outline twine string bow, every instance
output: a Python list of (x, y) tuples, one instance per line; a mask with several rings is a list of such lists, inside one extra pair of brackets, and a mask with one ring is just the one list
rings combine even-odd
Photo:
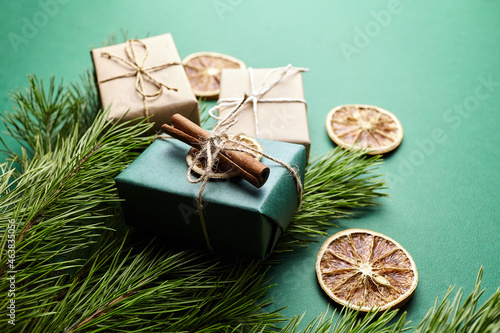
[[(127, 58), (125, 58), (102, 51), (101, 55), (122, 64), (131, 69), (129, 72), (99, 81), (99, 83), (102, 83), (121, 78), (132, 77), (136, 76), (135, 89), (142, 97), (144, 108), (144, 116), (149, 118), (149, 108), (147, 104), (147, 98), (158, 97), (163, 93), (163, 87), (168, 90), (177, 91), (177, 89), (169, 86), (155, 79), (150, 73), (166, 68), (173, 65), (182, 65), (178, 62), (172, 62), (160, 65), (145, 68), (144, 64), (148, 56), (149, 52), (147, 45), (143, 41), (136, 39), (130, 39), (125, 42), (125, 51)], [(146, 91), (145, 82), (147, 82), (158, 90), (149, 93)], [(135, 47), (144, 48), (144, 52), (142, 59), (138, 58)]]
[[(284, 103), (297, 102), (307, 105), (306, 100), (299, 98), (265, 98), (264, 95), (274, 88), (277, 84), (281, 82), (287, 73), (292, 70), (296, 70), (299, 72), (306, 72), (310, 69), (293, 67), (290, 63), (287, 66), (275, 68), (269, 71), (264, 78), (261, 85), (257, 88), (255, 88), (255, 81), (253, 68), (248, 68), (251, 91), (251, 93), (245, 103), (252, 103), (253, 114), (254, 116), (256, 138), (259, 138), (259, 128), (258, 107), (258, 103)], [(240, 103), (241, 99), (237, 98), (224, 98), (218, 100), (217, 105), (212, 108), (208, 111), (210, 116), (218, 120), (222, 120), (222, 117), (215, 115), (213, 111), (218, 111), (224, 107), (235, 107)], [(273, 81), (268, 84), (271, 76), (278, 71), (278, 75)]]
[[(299, 176), (296, 169), (285, 163), (268, 155), (253, 147), (240, 141), (233, 139), (226, 134), (226, 131), (237, 122), (237, 116), (241, 109), (241, 106), (247, 102), (250, 97), (245, 96), (236, 106), (232, 111), (222, 118), (212, 132), (211, 136), (205, 141), (197, 154), (187, 172), (187, 178), (190, 183), (202, 183), (197, 200), (197, 208), (205, 239), (208, 249), (213, 250), (209, 239), (205, 217), (204, 218), (203, 193), (209, 179), (214, 178), (216, 172), (218, 161), (218, 156), (223, 153), (229, 151), (235, 151), (249, 154), (254, 157), (260, 155), (286, 168), (293, 177), (296, 183), (296, 187), (298, 195), (298, 210), (302, 203), (303, 187)], [(193, 166), (198, 165), (202, 165), (202, 169), (199, 177), (193, 178), (192, 174)]]

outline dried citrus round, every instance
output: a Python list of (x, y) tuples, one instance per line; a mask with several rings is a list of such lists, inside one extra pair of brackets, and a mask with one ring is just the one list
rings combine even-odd
[(398, 147), (402, 140), (403, 136), (403, 130), (400, 121), (390, 112), (376, 106), (355, 104), (357, 105), (344, 105), (336, 107), (329, 112), (326, 121), (326, 128), (331, 139), (338, 145), (346, 149), (361, 148), (367, 148), (367, 154), (373, 155), (386, 153), (393, 150)]
[[(251, 137), (241, 134), (234, 136), (230, 136), (231, 139), (242, 142), (242, 143), (259, 151), (263, 153), (263, 147), (255, 138)], [(219, 171), (210, 176), (212, 177), (221, 179), (233, 177), (238, 174), (237, 170), (225, 172), (218, 170)], [(186, 157), (187, 164), (192, 167), (193, 161), (196, 155), (197, 149), (191, 148), (188, 153)], [(201, 175), (205, 169), (204, 160), (194, 165), (192, 168), (193, 171)], [(261, 154), (256, 154), (258, 155), (253, 156), (256, 160), (260, 160), (262, 156)]]
[(183, 60), (183, 64), (193, 91), (196, 96), (207, 98), (217, 98), (219, 94), (220, 90), (221, 71), (226, 68), (245, 69), (246, 65), (242, 61), (230, 56), (213, 52), (198, 52), (188, 56)]
[(330, 298), (341, 305), (365, 312), (378, 308), (381, 312), (391, 307), (396, 307), (400, 306), (411, 297), (418, 283), (418, 274), (414, 261), (406, 250), (399, 244), (387, 236), (372, 231), (360, 229), (349, 229), (331, 236), (323, 245), (318, 254), (316, 265), (316, 273), (320, 285)]

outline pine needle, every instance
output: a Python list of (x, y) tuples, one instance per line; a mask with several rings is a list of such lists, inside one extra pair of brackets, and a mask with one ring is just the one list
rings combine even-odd
[[(19, 131), (19, 140), (31, 140), (31, 152), (19, 157), (24, 172), (14, 177), (11, 165), (3, 164), (0, 186), (4, 190), (0, 199), (0, 214), (16, 221), (16, 256), (14, 265), (16, 270), (16, 326), (11, 326), (6, 315), (0, 318), (1, 331), (49, 332), (106, 331), (126, 332), (135, 331), (178, 331), (182, 330), (216, 332), (237, 327), (251, 327), (263, 322), (270, 324), (281, 320), (277, 313), (266, 313), (261, 310), (270, 303), (264, 297), (269, 287), (265, 282), (265, 273), (260, 263), (252, 263), (247, 261), (223, 263), (224, 258), (202, 250), (183, 250), (165, 249), (160, 241), (144, 244), (138, 235), (132, 235), (124, 226), (118, 205), (119, 200), (113, 180), (150, 142), (152, 138), (141, 136), (152, 126), (144, 122), (134, 125), (124, 124), (108, 125), (105, 112), (99, 114), (91, 126), (75, 123), (65, 136), (36, 134), (30, 139), (27, 131)], [(6, 293), (10, 284), (5, 278), (8, 271), (7, 243), (8, 235), (4, 228), (1, 232), (0, 275), (0, 291)], [(43, 112), (38, 112), (30, 119), (19, 117), (21, 129), (43, 120)], [(4, 309), (9, 304), (9, 298), (3, 298), (0, 304)]]
[[(12, 300), (16, 300), (15, 326), (11, 325), (8, 316), (0, 316), (0, 332), (299, 332), (300, 316), (285, 322), (277, 310), (269, 313), (264, 310), (271, 301), (265, 296), (270, 286), (266, 278), (266, 264), (233, 258), (199, 249), (180, 249), (157, 239), (149, 241), (137, 231), (130, 230), (124, 224), (113, 179), (151, 142), (152, 138), (143, 136), (151, 125), (143, 121), (136, 124), (110, 124), (106, 122), (107, 112), (97, 112), (98, 100), (93, 82), (87, 74), (78, 85), (60, 86), (51, 81), (47, 90), (36, 77), (29, 78), (30, 87), (24, 92), (19, 91), (12, 96), (16, 111), (4, 119), (12, 136), (24, 142), (25, 152), (10, 157), (21, 165), (22, 172), (15, 172), (12, 163), (0, 164), (0, 214), (3, 220), (15, 220), (15, 259), (8, 257), (9, 234), (5, 227), (0, 228), (0, 292), (6, 296), (11, 285), (7, 277), (15, 268), (15, 298), (5, 297), (0, 300), (0, 307), (5, 310)], [(336, 218), (349, 216), (354, 209), (377, 204), (375, 199), (382, 196), (383, 182), (376, 173), (377, 158), (363, 158), (360, 154), (335, 150), (309, 165), (306, 176), (306, 203), (294, 218), (289, 232), (280, 243), (281, 250), (288, 250), (305, 244), (324, 232)], [(417, 332), (498, 332), (500, 289), (478, 310), (481, 271), (474, 292), (460, 306), (461, 292), (450, 305), (446, 298), (433, 308), (417, 328)], [(338, 316), (323, 314), (308, 324), (303, 332), (358, 332), (362, 333), (401, 332), (406, 329), (405, 314), (396, 318), (396, 311), (363, 316), (351, 310), (344, 310)]]
[(436, 298), (436, 304), (429, 311), (423, 320), (416, 329), (414, 333), (430, 333), (435, 332), (452, 333), (475, 333), (500, 332), (500, 287), (478, 310), (479, 299), (484, 291), (480, 287), (483, 270), (481, 266), (474, 289), (468, 297), (461, 303), (463, 294), (461, 288), (450, 303), (449, 297), (454, 287), (450, 288), (441, 302), (438, 304)]
[(382, 163), (379, 156), (366, 158), (361, 151), (355, 152), (347, 151), (338, 147), (312, 161), (306, 168), (303, 202), (301, 209), (294, 216), (289, 227), (277, 245), (276, 252), (288, 251), (296, 247), (305, 246), (319, 236), (325, 236), (329, 227), (336, 226), (333, 221), (336, 219), (350, 217), (356, 210), (378, 204), (376, 199), (388, 195), (382, 190), (385, 190), (385, 184), (380, 175), (376, 173), (378, 164)]
[(90, 126), (94, 119), (98, 108), (97, 92), (91, 72), (87, 71), (82, 75), (79, 83), (72, 84), (69, 89), (65, 89), (62, 80), (60, 84), (56, 84), (53, 76), (49, 82), (48, 87), (44, 84), (43, 79), (39, 79), (34, 75), (28, 75), (29, 87), (23, 91), (19, 89), (11, 94), (14, 112), (6, 112), (2, 120), (11, 136), (19, 141), (23, 147), (31, 156), (34, 154), (33, 147), (43, 148), (42, 154), (51, 150), (56, 145), (56, 141), (69, 136), (75, 124), (80, 123), (80, 133)]
[[(328, 228), (336, 226), (334, 220), (352, 216), (358, 210), (379, 204), (376, 199), (387, 196), (385, 182), (377, 172), (378, 165), (382, 162), (381, 156), (366, 157), (363, 151), (348, 151), (338, 147), (312, 160), (307, 166), (305, 176), (303, 202), (300, 210), (294, 216), (288, 228), (275, 247), (274, 253), (290, 251), (298, 247), (304, 247), (319, 237), (327, 235)], [(209, 103), (200, 98), (200, 116), (202, 126), (209, 129), (213, 126), (213, 119), (208, 115)]]

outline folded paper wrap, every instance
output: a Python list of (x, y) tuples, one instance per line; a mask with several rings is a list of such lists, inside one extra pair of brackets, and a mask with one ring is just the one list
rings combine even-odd
[(171, 34), (165, 34), (139, 40), (130, 40), (125, 43), (101, 48), (93, 49), (91, 53), (94, 64), (102, 106), (104, 108), (110, 107), (109, 119), (117, 119), (126, 114), (122, 120), (129, 120), (145, 116), (151, 116), (150, 121), (155, 122), (155, 130), (159, 129), (161, 125), (168, 122), (173, 114), (178, 112), (199, 125), (199, 113), (197, 101), (193, 93), (173, 40)]
[(217, 108), (219, 117), (224, 117), (233, 107), (235, 102), (242, 99), (245, 94), (249, 96), (249, 101), (242, 106), (242, 110), (238, 116), (238, 121), (229, 131), (234, 134), (243, 133), (247, 135), (265, 139), (301, 144), (305, 147), (308, 155), (310, 143), (307, 119), (307, 107), (304, 96), (301, 72), (306, 70), (289, 66), (283, 68), (267, 69), (254, 69), (250, 68), (245, 70), (231, 69), (222, 70), (220, 94)]
[[(299, 203), (296, 182), (287, 169), (280, 165), (263, 157), (262, 162), (270, 168), (270, 175), (265, 185), (260, 188), (256, 188), (239, 177), (222, 180), (208, 181), (203, 194), (203, 208), (210, 241), (214, 249), (237, 255), (258, 258), (263, 258), (270, 254), (278, 238), (285, 230), (296, 211)], [(201, 184), (192, 184), (186, 179), (187, 166), (186, 155), (190, 147), (179, 141), (170, 139), (156, 141), (149, 147), (115, 179), (120, 196), (123, 200), (122, 205), (126, 223), (164, 238), (177, 240), (205, 247), (206, 241), (198, 213), (197, 199)], [(298, 169), (299, 176), (303, 182), (305, 166), (305, 148), (299, 145), (266, 140), (259, 140), (266, 153)]]

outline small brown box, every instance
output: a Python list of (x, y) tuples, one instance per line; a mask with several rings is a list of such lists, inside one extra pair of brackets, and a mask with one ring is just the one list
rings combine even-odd
[[(241, 133), (251, 136), (256, 136), (260, 138), (293, 143), (305, 145), (307, 157), (310, 149), (310, 143), (307, 119), (307, 105), (302, 102), (294, 101), (286, 102), (269, 100), (290, 99), (304, 100), (304, 96), (301, 71), (291, 67), (283, 78), (265, 94), (260, 97), (257, 103), (257, 123), (254, 114), (253, 103), (250, 101), (244, 104), (237, 117), (238, 122), (230, 128), (229, 132), (236, 134)], [(222, 74), (219, 101), (242, 99), (244, 94), (251, 95), (252, 90), (249, 70), (253, 71), (254, 83), (254, 90), (258, 91), (263, 81), (272, 69), (250, 69), (246, 70), (232, 69), (223, 69)], [(266, 86), (278, 79), (282, 71), (277, 69), (268, 76)], [(219, 116), (224, 116), (235, 107), (225, 107), (222, 102), (219, 112)]]
[[(199, 114), (198, 103), (193, 93), (173, 40), (170, 33), (138, 40), (132, 40), (125, 43), (94, 49), (90, 52), (94, 63), (102, 106), (104, 108), (110, 107), (109, 120), (120, 118), (128, 111), (123, 120), (129, 120), (148, 115), (152, 116), (150, 121), (155, 122), (154, 130), (158, 130), (162, 124), (169, 123), (171, 116), (176, 113), (180, 113), (199, 125)], [(161, 92), (158, 96), (146, 97), (145, 104), (141, 93), (136, 89), (137, 79), (137, 67), (132, 65), (140, 66), (143, 61), (142, 67), (147, 74), (142, 74), (144, 91), (147, 94), (153, 94), (160, 89), (147, 77), (148, 75), (158, 82), (176, 90), (161, 87)], [(147, 47), (147, 54), (145, 49), (141, 42)], [(147, 106), (149, 112), (146, 112), (145, 105)], [(111, 58), (105, 54), (111, 54)], [(128, 64), (122, 60), (126, 60)]]

